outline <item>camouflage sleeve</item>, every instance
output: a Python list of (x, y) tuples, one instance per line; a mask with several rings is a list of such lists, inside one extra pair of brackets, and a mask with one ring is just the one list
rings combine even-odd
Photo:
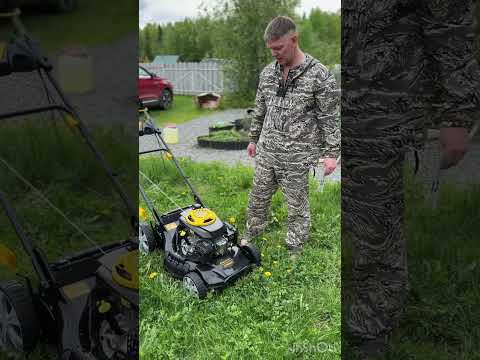
[(443, 5), (439, 6), (439, 1), (424, 1), (422, 6), (420, 16), (422, 24), (426, 54), (428, 59), (425, 70), (428, 77), (433, 83), (433, 92), (427, 113), (433, 127), (465, 127), (470, 128), (479, 117), (480, 81), (480, 73), (479, 66), (474, 54), (473, 0), (463, 0), (452, 6), (445, 0), (440, 0)]
[(263, 125), (264, 120), (266, 113), (266, 100), (262, 89), (263, 83), (262, 78), (263, 80), (263, 71), (260, 77), (260, 81), (258, 86), (256, 95), (254, 111), (250, 128), (249, 137), (251, 142), (256, 143), (258, 142)]
[(341, 136), (340, 135), (340, 126), (337, 109), (339, 101), (339, 97), (337, 93), (336, 82), (334, 75), (328, 71), (327, 79), (318, 79), (315, 94), (316, 103), (319, 109), (317, 120), (320, 127), (324, 133), (324, 142), (322, 152), (322, 156), (325, 157), (337, 158), (340, 153)]

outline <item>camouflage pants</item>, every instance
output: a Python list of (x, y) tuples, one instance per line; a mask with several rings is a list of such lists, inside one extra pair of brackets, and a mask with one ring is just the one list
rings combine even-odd
[(252, 189), (249, 195), (248, 211), (247, 216), (247, 230), (244, 237), (249, 240), (258, 235), (264, 230), (267, 224), (269, 210), (272, 197), (278, 188), (281, 188), (287, 204), (288, 212), (288, 218), (286, 242), (287, 246), (302, 246), (308, 239), (310, 227), (309, 192), (309, 185), (308, 180), (309, 172), (309, 168), (290, 168), (286, 166), (279, 166), (273, 165), (257, 157), (255, 168), (255, 172)]
[(342, 287), (347, 290), (342, 293), (343, 330), (348, 339), (361, 342), (377, 339), (390, 333), (396, 326), (402, 314), (408, 286), (406, 252), (406, 243), (404, 233), (404, 190), (403, 175), (404, 153), (383, 139), (371, 142), (366, 140), (349, 142), (347, 138), (343, 140), (350, 145), (345, 147), (342, 162), (342, 259), (343, 266)]

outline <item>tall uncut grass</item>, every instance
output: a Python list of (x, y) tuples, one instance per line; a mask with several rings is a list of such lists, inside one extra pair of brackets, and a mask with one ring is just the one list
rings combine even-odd
[[(316, 182), (311, 179), (311, 194), (312, 226), (311, 237), (301, 257), (296, 260), (290, 259), (284, 244), (286, 228), (287, 210), (280, 192), (273, 199), (270, 224), (264, 234), (255, 240), (262, 253), (262, 267), (258, 268), (221, 293), (212, 295), (205, 300), (196, 299), (185, 292), (181, 283), (170, 277), (162, 268), (163, 252), (141, 257), (140, 265), (141, 283), (141, 321), (140, 334), (142, 359), (293, 359), (301, 358), (340, 359), (340, 188), (338, 184), (326, 186), (324, 192), (320, 192)], [(182, 167), (196, 187), (204, 202), (224, 220), (236, 224), (240, 232), (244, 231), (247, 200), (253, 176), (252, 169), (241, 165), (231, 167), (220, 163), (201, 164), (182, 159)], [(140, 161), (140, 169), (145, 173), (179, 206), (191, 204), (193, 200), (171, 162), (157, 157), (150, 157)], [(157, 209), (163, 212), (175, 208), (157, 188), (140, 178)]]

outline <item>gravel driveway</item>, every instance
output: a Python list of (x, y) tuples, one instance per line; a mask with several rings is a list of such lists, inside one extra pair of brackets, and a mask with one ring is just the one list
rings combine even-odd
[[(246, 109), (234, 109), (218, 112), (216, 112), (211, 115), (205, 116), (177, 125), (179, 132), (179, 143), (170, 145), (171, 150), (177, 158), (184, 157), (188, 157), (197, 162), (203, 162), (222, 161), (232, 165), (240, 163), (249, 166), (254, 166), (254, 160), (248, 157), (246, 150), (219, 150), (199, 147), (197, 143), (197, 137), (203, 135), (208, 135), (208, 127), (220, 121), (227, 122), (237, 119), (246, 117)], [(148, 150), (155, 147), (155, 142), (152, 136), (140, 137), (140, 151)], [(340, 181), (340, 168), (337, 168), (334, 173), (324, 179), (326, 181)]]
[[(133, 33), (122, 38), (108, 43), (89, 46), (88, 51), (92, 58), (93, 88), (89, 92), (81, 94), (67, 93), (69, 99), (78, 112), (84, 122), (88, 125), (111, 123), (112, 124), (134, 124), (130, 120), (138, 117), (136, 105), (138, 68), (132, 63), (124, 59), (136, 59), (138, 33)], [(37, 73), (32, 71), (31, 73), (16, 73), (0, 78), (0, 112), (7, 112), (14, 111), (24, 108), (46, 105), (47, 101), (43, 86)], [(54, 75), (58, 80), (58, 52), (47, 54), (54, 66)], [(49, 87), (51, 94), (54, 90)]]

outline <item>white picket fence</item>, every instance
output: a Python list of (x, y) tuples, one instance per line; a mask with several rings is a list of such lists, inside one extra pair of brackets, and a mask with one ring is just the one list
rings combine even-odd
[(224, 79), (224, 72), (221, 64), (213, 62), (197, 63), (189, 62), (184, 63), (170, 64), (162, 64), (142, 63), (140, 65), (159, 76), (170, 80), (174, 86), (174, 93), (184, 95), (197, 95), (206, 92), (214, 92), (219, 94), (223, 94), (225, 88)]

